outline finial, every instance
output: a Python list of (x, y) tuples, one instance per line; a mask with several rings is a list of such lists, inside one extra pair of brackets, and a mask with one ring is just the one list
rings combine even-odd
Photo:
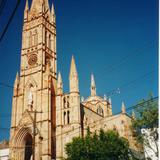
[(55, 12), (53, 2), (52, 4), (50, 17), (51, 23), (55, 23)]
[(112, 102), (111, 97), (109, 97), (109, 100), (108, 100), (111, 106)]
[(55, 11), (53, 3), (52, 2), (51, 13), (53, 15), (55, 15)]
[(71, 64), (70, 71), (69, 79), (70, 85), (70, 92), (73, 93), (74, 92), (79, 93), (79, 86), (78, 75), (75, 62), (74, 56), (72, 56)]
[(70, 78), (74, 76), (78, 76), (75, 62), (74, 56), (72, 55), (71, 65), (70, 70)]
[(58, 75), (57, 88), (58, 91), (57, 92), (58, 94), (62, 94), (63, 92), (63, 84), (61, 74), (59, 71)]
[(96, 86), (94, 76), (95, 75), (91, 74), (91, 96), (96, 96)]
[(28, 11), (29, 9), (29, 7), (28, 0), (26, 0), (25, 11)]
[(122, 102), (122, 105), (121, 110), (122, 114), (125, 114), (126, 112), (126, 108), (124, 102)]
[(19, 76), (18, 72), (17, 72), (14, 84), (14, 86), (17, 86), (19, 83)]

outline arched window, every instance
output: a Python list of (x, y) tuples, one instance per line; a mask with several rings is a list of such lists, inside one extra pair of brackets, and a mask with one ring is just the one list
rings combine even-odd
[(64, 112), (64, 126), (66, 123), (66, 112)]
[(67, 122), (69, 125), (70, 121), (70, 113), (71, 112), (67, 111)]
[(97, 110), (97, 113), (103, 116), (104, 114), (103, 110), (100, 105)]
[(67, 102), (67, 108), (69, 108), (69, 102)]
[(52, 49), (51, 48), (51, 34), (49, 34), (48, 43), (48, 48)]
[(45, 31), (45, 44), (47, 47), (47, 31)]
[(64, 96), (63, 103), (64, 108), (66, 108), (66, 98)]

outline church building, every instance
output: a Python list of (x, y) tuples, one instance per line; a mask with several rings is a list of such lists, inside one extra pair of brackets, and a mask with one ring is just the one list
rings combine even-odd
[(122, 103), (122, 112), (117, 115), (112, 115), (112, 103), (110, 98), (105, 97), (101, 97), (96, 94), (96, 85), (93, 74), (91, 78), (90, 94), (87, 99), (81, 98), (79, 87), (79, 78), (74, 57), (72, 57), (71, 62), (69, 78), (69, 91), (64, 94), (63, 87), (63, 82), (61, 74), (57, 72), (57, 56), (58, 56), (56, 48), (56, 19), (54, 5), (50, 7), (48, 0), (33, 0), (30, 8), (27, 0), (24, 12), (24, 19), (22, 37), (21, 58), (20, 73), (17, 73), (14, 85), (12, 108), (12, 114), (10, 134), (10, 151), (9, 155), (10, 159), (19, 160), (49, 160), (54, 159), (59, 160), (66, 158), (65, 145), (69, 142), (71, 142), (73, 137), (82, 137), (86, 135), (88, 126), (92, 133), (97, 132), (101, 129), (107, 130), (112, 129), (118, 132), (123, 137), (127, 138), (131, 147), (135, 148), (135, 140), (130, 128), (132, 119), (134, 116), (130, 117), (126, 112), (124, 103)]

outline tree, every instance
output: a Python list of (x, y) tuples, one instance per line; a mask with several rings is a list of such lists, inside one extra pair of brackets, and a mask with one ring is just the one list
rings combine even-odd
[[(136, 118), (132, 122), (134, 130), (136, 134), (137, 140), (138, 143), (142, 144), (154, 153), (158, 160), (158, 100), (156, 99), (150, 94), (148, 99), (146, 100), (143, 99), (143, 100), (139, 102), (137, 106), (138, 106), (135, 110), (136, 114)], [(147, 155), (147, 153), (149, 152), (145, 151)]]
[(95, 133), (93, 135), (88, 132), (86, 137), (83, 138), (79, 137), (73, 138), (72, 142), (67, 144), (65, 149), (68, 156), (67, 160), (128, 160), (129, 158), (129, 144), (127, 140), (125, 138), (119, 137), (118, 133), (114, 131), (109, 131), (105, 132), (102, 130), (101, 129), (99, 135)]

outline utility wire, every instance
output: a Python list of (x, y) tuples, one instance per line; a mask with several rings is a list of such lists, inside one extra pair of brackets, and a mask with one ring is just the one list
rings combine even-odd
[[(120, 86), (119, 89), (120, 90), (125, 87), (129, 86), (133, 84), (139, 80), (143, 79), (151, 74), (155, 73), (153, 72), (155, 71), (150, 71), (152, 72), (149, 72), (141, 76), (136, 79), (129, 82)], [(0, 86), (2, 86), (13, 89), (14, 87), (5, 83), (0, 83)], [(109, 90), (108, 95), (110, 94), (110, 96), (114, 94), (112, 93), (115, 93), (116, 89), (114, 89), (110, 91)], [(4, 114), (2, 115), (0, 115), (0, 118), (6, 117)], [(50, 93), (42, 93), (42, 95), (47, 95)], [(10, 115), (12, 114), (8, 114), (8, 117), (12, 116)], [(43, 112), (43, 113), (47, 113), (48, 111), (47, 112)], [(56, 111), (58, 111), (57, 109)]]
[(151, 47), (153, 47), (153, 45), (154, 45), (156, 41), (154, 40), (153, 40), (147, 44), (146, 47), (141, 48), (137, 49), (136, 48), (134, 52), (136, 53), (131, 53), (133, 52), (130, 53), (126, 56), (119, 60), (117, 64), (116, 65), (114, 64), (115, 65), (112, 64), (106, 67), (105, 66), (103, 70), (108, 73), (109, 72), (110, 72), (117, 69), (117, 67), (118, 67), (125, 63), (130, 59), (132, 58), (133, 61), (133, 57), (140, 56), (140, 55), (145, 53), (146, 52), (142, 52), (142, 51), (147, 49)]
[[(126, 111), (130, 111), (131, 110), (136, 109), (141, 106), (149, 102), (152, 102), (158, 100), (159, 97), (157, 96), (155, 97), (150, 99), (143, 102), (137, 104), (130, 107), (126, 108)], [(104, 117), (100, 119), (93, 122), (90, 122), (89, 125), (94, 124), (96, 123), (104, 120), (104, 118), (111, 118), (106, 121), (106, 122), (110, 121), (117, 118), (118, 117), (113, 117), (119, 114), (121, 114), (121, 111), (120, 111), (115, 114), (109, 117)], [(10, 128), (5, 128), (0, 126), (0, 129), (6, 130), (10, 130)], [(79, 127), (78, 128), (79, 130)]]
[(6, 5), (7, 1), (8, 0), (2, 0), (0, 4), (0, 15), (1, 15)]
[(0, 42), (1, 42), (4, 36), (7, 31), (9, 26), (12, 21), (15, 14), (17, 10), (19, 5), (20, 5), (20, 0), (17, 0), (16, 6), (15, 7), (7, 23), (6, 27), (5, 27), (3, 32), (2, 33), (0, 37)]
[[(141, 76), (137, 78), (122, 85), (109, 91), (109, 92), (106, 93), (108, 94), (112, 94), (110, 93), (115, 92), (115, 90), (123, 88), (130, 85), (131, 84), (132, 84), (141, 79), (143, 79), (148, 76), (154, 73), (156, 71), (153, 70), (149, 72), (148, 72)], [(16, 89), (15, 87), (9, 84), (2, 82), (0, 82), (0, 86), (1, 86), (12, 89)], [(22, 89), (22, 90), (26, 88), (18, 88), (18, 89)], [(32, 91), (35, 92), (37, 91)], [(44, 94), (43, 92), (42, 94)]]
[[(158, 97), (155, 97), (151, 99), (140, 103), (130, 107), (125, 110), (129, 110), (134, 108), (135, 109), (140, 106), (145, 105), (143, 104), (150, 102), (150, 101), (154, 102), (153, 101), (158, 99)], [(53, 136), (50, 138), (44, 139), (41, 140), (43, 141), (37, 142), (35, 144), (36, 147), (38, 144), (42, 144), (42, 142), (46, 141), (51, 140), (51, 138), (56, 138), (54, 137), (66, 135), (68, 132), (62, 132), (64, 133), (57, 134)], [(12, 149), (14, 148), (19, 149), (23, 149), (27, 147), (34, 147), (31, 145), (26, 145), (25, 147), (19, 146), (10, 146), (7, 148), (12, 148)], [(105, 119), (105, 124), (106, 123), (108, 123), (110, 121), (114, 121), (112, 120), (119, 118), (115, 116), (117, 115), (112, 116), (114, 117), (108, 117), (109, 118), (111, 118), (107, 120)], [(74, 135), (81, 132), (79, 132), (80, 127), (76, 127), (78, 128), (74, 128), (74, 130), (78, 130), (78, 131), (71, 134), (69, 135)], [(103, 121), (104, 119), (100, 119), (100, 120), (95, 121), (88, 124), (89, 127), (91, 124), (94, 124), (100, 121)], [(2, 128), (6, 131), (7, 130), (10, 130), (10, 128)], [(118, 114), (122, 113), (120, 112), (116, 113)], [(87, 130), (87, 128), (84, 128), (84, 130)], [(103, 117), (106, 118), (108, 118), (107, 117)], [(0, 129), (2, 129), (1, 126)]]
[[(127, 83), (122, 85), (122, 86), (119, 87), (119, 89), (121, 89), (132, 84), (133, 84), (139, 80), (143, 79), (148, 75), (149, 75), (155, 71), (150, 71), (152, 72), (147, 73), (136, 79)], [(0, 118), (7, 118), (7, 115), (9, 119), (12, 114), (2, 114), (4, 115), (0, 115)], [(13, 87), (7, 84), (1, 83), (0, 84), (1, 85), (9, 88), (13, 88)], [(111, 93), (111, 91), (110, 90), (110, 95), (112, 95), (112, 94), (115, 90), (114, 88)], [(47, 95), (45, 94), (49, 95), (46, 93), (42, 93), (42, 95)], [(48, 113), (48, 110), (47, 112), (43, 111), (43, 113)], [(57, 109), (59, 110), (55, 110), (58, 111), (62, 109)], [(64, 111), (66, 110), (64, 109), (63, 109)], [(23, 114), (18, 114), (21, 115)]]

